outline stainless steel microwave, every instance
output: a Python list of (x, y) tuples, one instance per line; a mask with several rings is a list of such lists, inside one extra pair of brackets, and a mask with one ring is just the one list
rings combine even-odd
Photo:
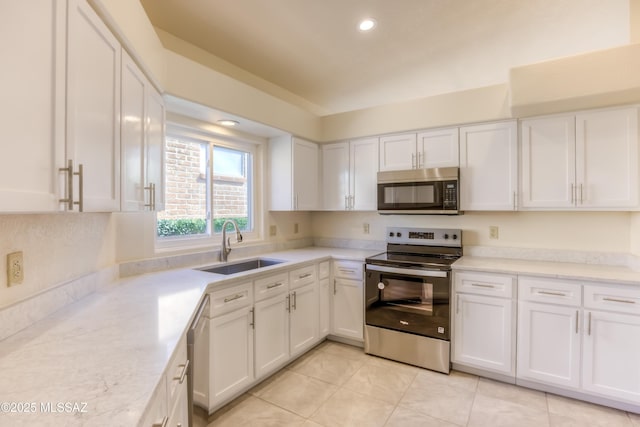
[(377, 205), (379, 214), (436, 214), (455, 215), (459, 213), (459, 168), (455, 167), (420, 169), (378, 172), (377, 177)]

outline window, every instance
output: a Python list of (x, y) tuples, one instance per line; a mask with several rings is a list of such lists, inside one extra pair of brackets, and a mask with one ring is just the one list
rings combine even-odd
[(243, 234), (255, 232), (254, 167), (256, 148), (253, 144), (233, 143), (178, 132), (168, 135), (165, 142), (166, 192), (165, 210), (157, 213), (157, 234), (160, 241), (166, 242), (190, 239), (207, 239), (222, 231), (222, 224), (229, 219), (235, 220)]

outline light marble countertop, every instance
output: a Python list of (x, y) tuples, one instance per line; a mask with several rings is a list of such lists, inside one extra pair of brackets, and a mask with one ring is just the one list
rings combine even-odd
[(482, 272), (490, 272), (510, 274), (530, 275), (597, 282), (602, 282), (640, 286), (640, 272), (636, 271), (624, 266), (617, 266), (547, 261), (531, 261), (515, 259), (468, 256), (464, 255), (451, 266), (455, 270), (466, 270)]
[[(259, 255), (286, 261), (281, 264), (248, 272), (225, 276), (189, 269), (182, 269), (142, 275), (119, 280), (106, 289), (94, 293), (68, 306), (22, 331), (0, 342), (0, 425), (25, 426), (135, 426), (141, 418), (176, 348), (192, 319), (194, 312), (205, 293), (218, 286), (283, 270), (298, 264), (334, 259), (361, 260), (380, 251), (312, 247)], [(68, 403), (85, 412), (46, 413), (41, 405)], [(1, 402), (15, 402), (9, 407)]]

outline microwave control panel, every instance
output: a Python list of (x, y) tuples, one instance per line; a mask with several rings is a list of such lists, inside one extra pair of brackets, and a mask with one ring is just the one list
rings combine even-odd
[(458, 206), (458, 181), (443, 181), (443, 209), (448, 210), (457, 210)]

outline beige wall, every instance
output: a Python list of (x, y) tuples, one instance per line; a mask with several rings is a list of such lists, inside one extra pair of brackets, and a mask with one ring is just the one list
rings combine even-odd
[[(628, 253), (630, 246), (630, 226), (632, 213), (624, 212), (490, 212), (470, 212), (457, 216), (392, 216), (380, 215), (374, 212), (315, 212), (313, 216), (313, 236), (318, 237), (375, 240), (383, 241), (385, 237), (385, 227), (394, 225), (407, 226), (464, 229), (463, 245), (471, 245), (528, 248), (544, 248), (560, 250)], [(489, 226), (499, 226), (499, 240), (489, 239)], [(363, 223), (370, 223), (371, 234), (363, 234)], [(636, 218), (638, 228), (640, 232), (640, 218)]]
[[(115, 234), (111, 214), (61, 214), (23, 215), (0, 215), (0, 253), (2, 257), (0, 264), (0, 308), (41, 292), (62, 283), (113, 265), (115, 261)], [(5, 254), (22, 250), (24, 258), (24, 284), (7, 287)]]

